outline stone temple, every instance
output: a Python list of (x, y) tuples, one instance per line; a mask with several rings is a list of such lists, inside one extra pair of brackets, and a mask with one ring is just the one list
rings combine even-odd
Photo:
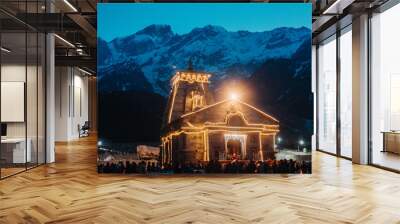
[(215, 103), (213, 93), (209, 90), (209, 86), (211, 74), (202, 72), (195, 71), (190, 67), (188, 70), (176, 72), (171, 81), (171, 89), (163, 121), (161, 138), (162, 146), (161, 160), (163, 164), (178, 164), (206, 162), (212, 160), (217, 160), (221, 162), (235, 160), (265, 160), (269, 158), (273, 159), (275, 152), (275, 140), (276, 136), (279, 131), (279, 121), (273, 117), (251, 105), (238, 99), (237, 97), (233, 96)]

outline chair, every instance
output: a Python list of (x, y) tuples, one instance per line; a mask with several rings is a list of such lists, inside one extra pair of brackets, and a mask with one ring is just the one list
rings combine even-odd
[(85, 121), (85, 122), (81, 127), (78, 123), (78, 126), (79, 138), (84, 137), (85, 137), (89, 136), (89, 132), (90, 128), (89, 121)]

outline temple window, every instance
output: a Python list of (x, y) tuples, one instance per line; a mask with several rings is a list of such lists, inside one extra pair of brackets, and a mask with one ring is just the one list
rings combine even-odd
[(204, 106), (204, 99), (203, 95), (202, 95), (198, 92), (197, 91), (193, 91), (192, 94), (192, 110), (195, 110)]

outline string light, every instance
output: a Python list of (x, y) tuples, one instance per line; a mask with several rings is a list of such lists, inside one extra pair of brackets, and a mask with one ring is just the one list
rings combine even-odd
[(177, 90), (178, 86), (179, 88), (179, 83), (177, 83), (177, 84), (173, 86), (173, 90), (172, 103), (170, 108), (169, 113), (168, 123), (170, 123), (172, 118), (172, 113), (174, 106), (175, 99)]
[[(191, 112), (184, 114), (181, 117), (183, 118), (202, 111), (208, 109), (212, 107), (214, 107), (220, 104), (222, 104), (229, 101), (230, 100), (223, 100), (221, 101), (220, 101), (211, 105), (204, 107), (201, 109)], [(244, 102), (239, 100), (235, 100), (239, 103), (246, 106), (251, 108), (262, 114), (264, 116), (274, 121), (275, 122), (279, 123), (279, 121), (275, 118), (268, 114), (267, 114), (264, 112), (255, 107)]]
[[(274, 143), (276, 135), (279, 131), (279, 122), (277, 119), (255, 107), (239, 100), (239, 95), (235, 92), (231, 92), (230, 98), (201, 108), (191, 112), (184, 114), (180, 116), (186, 126), (181, 126), (177, 131), (172, 131), (161, 138), (162, 140), (163, 153), (164, 157), (162, 161), (169, 162), (172, 160), (173, 141), (178, 136), (183, 135), (197, 135), (202, 137), (204, 153), (202, 158), (206, 161), (209, 161), (210, 157), (209, 138), (209, 133), (222, 132), (226, 138), (227, 135), (232, 136), (239, 136), (240, 134), (242, 140), (247, 138), (247, 134), (256, 133), (259, 139), (259, 152), (261, 160), (264, 160), (263, 145), (263, 135), (269, 142), (272, 135), (272, 144), (274, 151), (275, 149)], [(226, 116), (223, 122), (211, 122), (207, 121), (199, 125), (195, 123), (193, 124), (185, 119), (190, 116), (227, 102), (230, 102), (234, 101), (237, 103), (252, 109), (269, 119), (268, 124), (262, 123), (253, 123), (249, 122), (241, 111), (230, 111)], [(193, 83), (195, 82), (199, 83), (204, 91), (204, 83), (209, 83), (209, 78), (211, 75), (207, 73), (189, 72), (177, 72), (171, 80), (172, 89), (171, 92), (172, 96), (169, 111), (168, 123), (171, 123), (176, 96), (180, 83), (183, 82)], [(238, 116), (243, 120), (244, 126), (237, 125), (233, 126), (230, 125), (230, 119), (235, 116)], [(246, 150), (246, 140), (244, 140), (243, 150)], [(227, 142), (225, 138), (225, 150), (227, 150), (226, 146)], [(165, 158), (167, 154), (169, 154), (168, 158)], [(204, 101), (202, 105), (206, 105)], [(277, 141), (281, 141), (279, 137)]]
[[(171, 132), (167, 136), (163, 137), (162, 136), (163, 153), (167, 150), (166, 147), (166, 143), (170, 146), (168, 150), (169, 154), (171, 155), (170, 160), (172, 157), (172, 145), (173, 137), (178, 136), (182, 134), (193, 135), (197, 134), (199, 135), (203, 135), (204, 156), (205, 160), (205, 161), (209, 161), (209, 149), (210, 151), (208, 144), (209, 143), (208, 139), (208, 135), (209, 133), (218, 132), (223, 132), (225, 136), (226, 135), (237, 136), (242, 136), (251, 133), (257, 133), (259, 137), (259, 151), (261, 160), (264, 160), (264, 157), (262, 141), (262, 136), (272, 136), (273, 140), (275, 139), (276, 134), (279, 130), (274, 129), (274, 131), (270, 133), (266, 133), (263, 131), (259, 130), (255, 131), (247, 130), (248, 131), (243, 130), (239, 133), (244, 133), (242, 134), (237, 134), (237, 132), (228, 129), (230, 128), (225, 126), (226, 129), (216, 130), (210, 130), (208, 129), (187, 131), (183, 130)], [(186, 128), (190, 128), (188, 127), (183, 127), (182, 129)], [(236, 128), (238, 127), (234, 127), (232, 128)], [(225, 143), (226, 145), (226, 140)]]

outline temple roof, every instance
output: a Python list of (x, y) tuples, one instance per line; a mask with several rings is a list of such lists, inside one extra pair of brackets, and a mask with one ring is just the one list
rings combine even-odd
[(209, 73), (197, 71), (189, 70), (183, 70), (175, 73), (175, 75), (171, 78), (171, 82), (170, 80), (172, 87), (176, 82), (180, 81), (184, 81), (192, 83), (194, 82), (207, 83), (209, 82), (209, 78), (211, 77), (211, 74)]
[(250, 124), (276, 125), (280, 124), (278, 120), (272, 116), (251, 105), (239, 100), (224, 100), (205, 107), (196, 111), (185, 114), (181, 116), (181, 119), (194, 124), (209, 122), (215, 123), (220, 122), (226, 122), (227, 115), (232, 114), (239, 114)]

